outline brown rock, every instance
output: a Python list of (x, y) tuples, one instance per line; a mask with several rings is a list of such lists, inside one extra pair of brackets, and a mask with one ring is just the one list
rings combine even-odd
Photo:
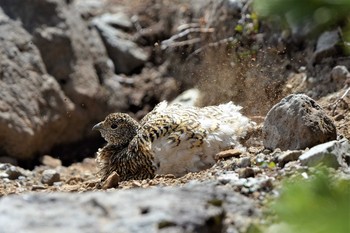
[(242, 168), (249, 167), (251, 166), (251, 162), (250, 157), (244, 157), (240, 158), (238, 166)]
[(108, 177), (105, 181), (102, 186), (102, 189), (106, 189), (118, 187), (118, 182), (119, 184), (120, 178), (119, 176), (114, 170)]
[(255, 173), (253, 169), (249, 167), (245, 168), (242, 168), (238, 170), (239, 178), (243, 178), (254, 177)]
[(242, 154), (242, 152), (236, 149), (231, 149), (223, 151), (222, 151), (216, 154), (215, 157), (216, 160), (228, 158), (233, 157), (240, 157), (238, 156)]
[(52, 168), (54, 168), (62, 166), (62, 164), (61, 160), (54, 158), (48, 155), (44, 155), (42, 158), (42, 162), (43, 164)]

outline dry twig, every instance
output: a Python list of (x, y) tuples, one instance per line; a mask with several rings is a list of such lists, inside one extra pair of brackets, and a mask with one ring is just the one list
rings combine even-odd
[(335, 114), (335, 111), (338, 106), (340, 102), (346, 103), (347, 104), (345, 100), (344, 99), (348, 94), (350, 91), (350, 87), (348, 87), (348, 88), (342, 96), (338, 99), (336, 101), (333, 108), (332, 112), (332, 116), (336, 115)]
[[(178, 33), (174, 35), (168, 39), (161, 42), (161, 49), (166, 49), (169, 47), (175, 47), (173, 45), (177, 39), (184, 37), (191, 33), (213, 33), (215, 29), (211, 28), (207, 28), (209, 29), (203, 28), (189, 28), (185, 30)], [(182, 41), (181, 46), (187, 45), (189, 44), (185, 41)], [(193, 44), (193, 41), (189, 40), (187, 40), (188, 43), (189, 41)], [(199, 42), (200, 40), (200, 38), (196, 38), (194, 39), (198, 39)]]

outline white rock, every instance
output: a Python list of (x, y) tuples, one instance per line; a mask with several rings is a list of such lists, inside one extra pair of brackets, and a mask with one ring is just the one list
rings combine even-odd
[(299, 159), (302, 165), (311, 166), (315, 166), (321, 163), (328, 166), (335, 168), (339, 168), (341, 166), (346, 166), (343, 160), (344, 157), (350, 154), (350, 144), (348, 140), (344, 139), (345, 140), (337, 141), (335, 140), (312, 147), (311, 149), (300, 156)]

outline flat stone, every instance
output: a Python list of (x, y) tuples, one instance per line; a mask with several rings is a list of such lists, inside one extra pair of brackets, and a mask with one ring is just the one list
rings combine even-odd
[(20, 195), (7, 196), (0, 199), (0, 222), (2, 233), (21, 232), (24, 228), (26, 233), (63, 232), (84, 232), (88, 233), (101, 232), (107, 233), (118, 232), (134, 233), (141, 232), (217, 232), (223, 232), (225, 216), (227, 215), (233, 218), (235, 225), (230, 227), (233, 232), (240, 232), (247, 227), (248, 221), (241, 221), (241, 219), (253, 218), (259, 216), (260, 212), (255, 207), (255, 203), (242, 195), (233, 192), (230, 188), (222, 186), (218, 189), (216, 183), (204, 183), (206, 184), (187, 185), (183, 187), (173, 187), (145, 189), (118, 190), (106, 192), (66, 193), (36, 193)]
[(239, 150), (235, 149), (230, 149), (228, 150), (222, 151), (216, 154), (215, 157), (216, 160), (228, 158), (233, 157), (237, 157), (243, 153)]
[(289, 162), (293, 161), (298, 160), (299, 156), (303, 153), (302, 152), (301, 150), (290, 150), (281, 152), (280, 153), (277, 158), (278, 165), (281, 167), (283, 167)]
[(341, 167), (346, 165), (343, 159), (350, 154), (350, 144), (348, 140), (345, 139), (340, 141), (332, 141), (312, 147), (311, 149), (300, 156), (299, 159), (302, 165), (309, 166), (315, 166), (319, 164), (323, 164), (330, 167), (337, 168)]

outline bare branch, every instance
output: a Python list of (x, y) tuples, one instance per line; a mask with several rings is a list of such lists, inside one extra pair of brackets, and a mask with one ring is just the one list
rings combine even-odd
[(178, 39), (186, 36), (191, 33), (211, 33), (215, 31), (213, 28), (207, 28), (209, 29), (203, 28), (189, 28), (179, 33), (174, 35), (168, 39), (161, 42), (161, 49), (163, 49), (163, 50), (169, 47), (171, 47), (171, 44), (175, 42), (174, 41)]

